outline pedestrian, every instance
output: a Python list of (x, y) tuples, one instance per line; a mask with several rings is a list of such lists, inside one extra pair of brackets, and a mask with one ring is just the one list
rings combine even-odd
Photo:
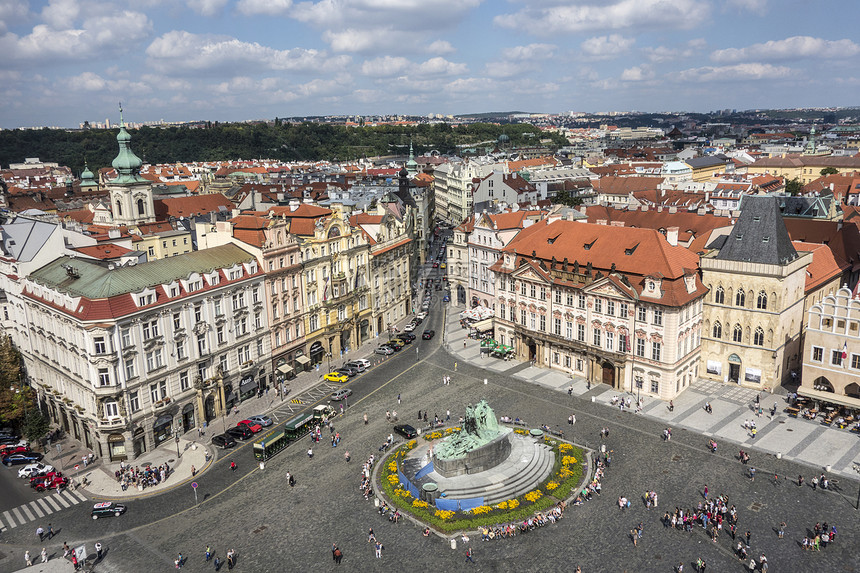
[(781, 522), (778, 531), (778, 537), (779, 539), (783, 539), (786, 525), (785, 521)]
[(41, 526), (37, 526), (36, 533), (38, 537), (40, 542), (43, 541), (44, 534), (44, 530)]
[(343, 556), (342, 551), (338, 548), (337, 548), (334, 553), (334, 557), (335, 563), (339, 565), (341, 562)]
[(64, 549), (63, 558), (69, 557), (68, 556), (71, 551), (66, 541), (63, 544), (63, 551)]
[(703, 491), (703, 496), (706, 501), (708, 498), (709, 490), (707, 484), (705, 484)]
[(77, 554), (73, 553), (72, 554), (71, 560), (75, 571), (78, 570), (79, 566), (78, 560), (76, 555)]
[(220, 559), (221, 558), (215, 557), (214, 565), (215, 569), (216, 572), (220, 570), (222, 563)]
[(261, 460), (259, 466), (261, 471), (265, 469), (265, 465), (264, 461)]
[(449, 421), (450, 419), (450, 410), (446, 410), (446, 421)]
[(814, 490), (816, 490), (818, 486), (818, 477), (816, 476), (814, 476), (811, 481), (813, 489)]
[(368, 423), (368, 418), (367, 413), (364, 413), (363, 417), (364, 425), (367, 425)]
[(307, 451), (308, 458), (311, 459), (313, 458), (313, 449), (311, 448), (310, 447)]
[(24, 558), (26, 563), (26, 566), (32, 566), (32, 561), (31, 559), (29, 550), (27, 550), (26, 549)]
[(751, 481), (754, 481), (756, 471), (754, 467), (751, 467), (749, 473)]
[(337, 549), (338, 549), (336, 544), (334, 543), (332, 543), (332, 550), (331, 548), (332, 553), (333, 561), (336, 561), (336, 555)]
[(205, 554), (205, 558), (206, 562), (210, 561), (212, 556), (211, 549), (211, 548), (208, 544), (206, 547)]
[(389, 410), (386, 410), (386, 417), (387, 421), (391, 422), (391, 415)]
[(466, 557), (465, 561), (468, 562), (474, 563), (473, 558), (473, 551), (471, 547), (468, 547), (465, 553), (465, 557)]
[(804, 481), (804, 479), (802, 475), (798, 475), (797, 485), (800, 487), (803, 485)]
[(227, 553), (226, 557), (227, 559), (228, 569), (230, 570), (234, 567), (235, 563), (235, 550), (231, 548)]
[(634, 547), (638, 546), (637, 545), (638, 538), (637, 533), (635, 529), (631, 529), (630, 531), (630, 535), (633, 542)]
[(398, 393), (397, 398), (398, 405), (402, 404), (401, 403), (401, 397), (400, 393)]
[(382, 557), (382, 552), (383, 546), (378, 540), (375, 544), (375, 557), (378, 559)]
[(745, 534), (746, 540), (746, 545), (749, 549), (750, 546), (750, 543), (751, 533), (748, 529)]
[(94, 547), (96, 551), (96, 555), (98, 561), (102, 558), (102, 552), (103, 550), (102, 545), (100, 542), (96, 542)]
[(176, 566), (177, 569), (181, 569), (184, 561), (183, 555), (179, 552), (177, 559), (175, 560)]

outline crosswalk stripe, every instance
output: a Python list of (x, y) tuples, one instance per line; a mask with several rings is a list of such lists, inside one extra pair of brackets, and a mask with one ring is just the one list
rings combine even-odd
[(9, 511), (4, 511), (3, 516), (4, 514), (5, 522), (8, 524), (10, 528), (14, 528), (18, 526), (16, 522), (13, 518)]
[(18, 522), (22, 525), (28, 521), (24, 518), (22, 514), (19, 510), (19, 508), (13, 508), (12, 511), (13, 515), (16, 517)]
[(70, 504), (62, 497), (61, 493), (58, 493), (54, 495), (51, 497), (65, 508), (71, 507), (70, 506)]
[(35, 514), (40, 518), (44, 517), (44, 514), (36, 501), (32, 501), (27, 505), (31, 506)]
[(74, 491), (68, 492), (68, 489), (66, 493), (70, 493), (73, 497), (77, 497), (78, 499), (77, 503), (87, 500), (86, 496), (85, 496), (76, 490)]
[(58, 511), (61, 509), (59, 505), (54, 501), (53, 496), (48, 496), (42, 499), (49, 505), (53, 507), (53, 511)]
[(51, 508), (51, 507), (47, 502), (47, 497), (44, 497), (40, 499), (39, 498), (38, 503), (45, 513), (47, 515), (53, 513), (55, 510)]
[(31, 513), (26, 505), (21, 505), (23, 506), (19, 506), (20, 510), (29, 518), (28, 521), (32, 521), (35, 520), (35, 516)]

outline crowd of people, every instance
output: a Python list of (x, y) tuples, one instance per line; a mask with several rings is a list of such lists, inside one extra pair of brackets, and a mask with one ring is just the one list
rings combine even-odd
[(123, 491), (125, 491), (130, 487), (135, 487), (140, 491), (146, 488), (165, 482), (171, 471), (169, 464), (166, 462), (156, 467), (151, 465), (147, 465), (142, 469), (138, 466), (131, 466), (123, 461), (120, 465), (120, 469), (116, 470), (115, 477), (120, 484)]
[(801, 545), (804, 550), (819, 551), (823, 548), (826, 548), (829, 543), (834, 543), (837, 535), (837, 530), (835, 526), (828, 526), (827, 521), (822, 524), (818, 521), (812, 529), (813, 536), (806, 535), (802, 541)]
[(374, 454), (371, 454), (367, 461), (363, 463), (361, 473), (361, 480), (359, 488), (366, 500), (370, 500), (373, 496), (373, 488), (371, 476), (372, 469), (375, 459)]

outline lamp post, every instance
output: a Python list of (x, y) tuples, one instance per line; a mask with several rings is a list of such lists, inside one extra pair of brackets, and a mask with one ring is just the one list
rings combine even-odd
[(175, 440), (177, 451), (177, 457), (181, 459), (181, 455), (179, 447), (179, 442), (180, 440), (179, 435), (179, 431), (178, 429), (174, 431)]

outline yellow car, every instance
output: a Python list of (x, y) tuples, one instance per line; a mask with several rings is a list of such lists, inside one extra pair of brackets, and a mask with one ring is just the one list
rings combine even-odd
[(337, 372), (330, 372), (324, 376), (324, 380), (332, 382), (341, 383), (347, 382), (349, 378), (346, 374), (342, 374)]
[(447, 263), (441, 263), (440, 267), (441, 269), (445, 269), (447, 265), (445, 264)]

